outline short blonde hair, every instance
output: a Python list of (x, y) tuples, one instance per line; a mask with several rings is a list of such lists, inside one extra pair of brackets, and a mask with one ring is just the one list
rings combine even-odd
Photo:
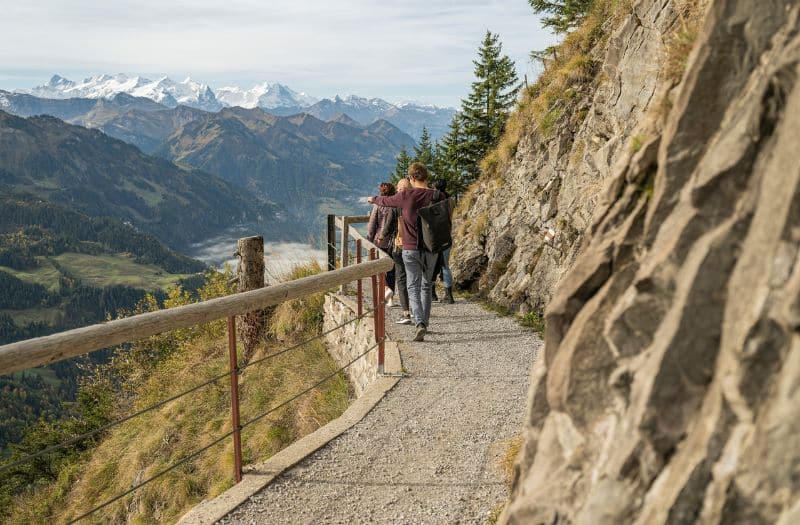
[(398, 192), (403, 191), (410, 188), (411, 187), (411, 183), (406, 179), (401, 179), (397, 182), (396, 189)]

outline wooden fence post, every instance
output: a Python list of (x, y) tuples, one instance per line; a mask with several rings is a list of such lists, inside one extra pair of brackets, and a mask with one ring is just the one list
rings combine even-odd
[[(264, 242), (262, 235), (238, 239), (237, 255), (239, 259), (237, 292), (249, 291), (265, 287)], [(255, 351), (255, 349), (265, 330), (266, 310), (260, 309), (242, 315), (239, 325), (239, 334), (244, 347), (244, 358), (247, 363)]]

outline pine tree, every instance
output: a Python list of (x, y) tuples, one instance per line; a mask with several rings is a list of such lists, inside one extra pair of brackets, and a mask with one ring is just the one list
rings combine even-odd
[(413, 161), (414, 162), (419, 162), (423, 164), (428, 168), (432, 168), (434, 157), (433, 147), (429, 133), (426, 127), (423, 127), (418, 146), (413, 147), (415, 155)]
[(542, 21), (544, 26), (553, 28), (556, 32), (566, 32), (580, 23), (591, 8), (595, 0), (529, 0), (529, 3), (536, 13), (546, 13), (552, 16), (542, 18)]
[(460, 114), (456, 114), (450, 123), (450, 127), (448, 132), (437, 145), (437, 150), (439, 154), (438, 166), (439, 172), (437, 172), (439, 177), (447, 180), (449, 192), (453, 194), (459, 194), (463, 192), (466, 187), (466, 175), (468, 171), (468, 167), (464, 152), (466, 143), (463, 131), (463, 126)]
[(478, 53), (478, 59), (474, 61), (476, 79), (472, 84), (472, 90), (467, 99), (462, 101), (462, 112), (463, 132), (465, 139), (462, 152), (467, 168), (467, 185), (479, 175), (479, 163), (489, 150), (496, 145), (504, 129), (509, 112), (515, 103), (519, 85), (514, 63), (507, 55), (502, 55), (502, 46), (497, 35), (487, 31)]
[(396, 158), (397, 163), (394, 171), (391, 176), (391, 182), (395, 184), (401, 179), (408, 177), (408, 169), (412, 161), (408, 154), (405, 146), (402, 146), (401, 152), (399, 154)]

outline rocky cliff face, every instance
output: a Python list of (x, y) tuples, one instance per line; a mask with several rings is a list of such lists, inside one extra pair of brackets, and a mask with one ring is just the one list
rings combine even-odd
[[(561, 173), (557, 145), (550, 142), (548, 151), (527, 157), (520, 151), (508, 182), (522, 221), (506, 212), (493, 217), (482, 249), (476, 242), (458, 258), (463, 279), (470, 260), (497, 260), (494, 253), (503, 248), (518, 268), (530, 263), (540, 226), (567, 216), (583, 241), (562, 242), (563, 257), (542, 249), (525, 282), (509, 270), (493, 284), (479, 274), (494, 297), (509, 299), (517, 293), (534, 304), (547, 301), (545, 359), (533, 367), (524, 445), (518, 463), (512, 501), (500, 521), (514, 524), (721, 523), (800, 523), (800, 208), (800, 83), (800, 3), (796, 0), (713, 0), (665, 120), (646, 117), (629, 127), (658, 89), (649, 74), (641, 74), (642, 91), (611, 81), (595, 96), (612, 109), (599, 116), (610, 134), (587, 148), (582, 159)], [(667, 25), (672, 2), (640, 0), (635, 6), (637, 22), (629, 20), (617, 36)], [(641, 47), (609, 44), (608, 56), (621, 78), (639, 73), (625, 72), (626, 55), (643, 52), (642, 65), (657, 57), (659, 44), (648, 41)], [(644, 137), (639, 148), (621, 147), (626, 135)], [(608, 183), (596, 205), (590, 201), (601, 178)], [(577, 136), (587, 138), (591, 115)], [(598, 170), (589, 173), (590, 158)]]
[[(599, 196), (616, 163), (631, 147), (631, 136), (636, 147), (644, 138), (633, 135), (634, 129), (664, 100), (671, 85), (665, 79), (665, 64), (671, 39), (681, 26), (689, 7), (702, 12), (701, 0), (641, 0), (636, 3), (611, 1), (607, 4), (624, 4), (622, 21), (608, 20), (602, 29), (612, 35), (590, 52), (590, 59), (600, 67), (592, 82), (575, 84), (572, 102), (565, 108), (559, 101), (550, 113), (562, 115), (549, 134), (536, 130), (522, 136), (513, 159), (497, 178), (486, 178), (479, 183), (455, 217), (455, 227), (461, 234), (450, 261), (458, 286), (480, 292), (494, 302), (525, 312), (531, 309), (543, 310), (563, 274), (573, 263), (593, 214)], [(552, 230), (553, 240), (544, 239), (548, 230)]]

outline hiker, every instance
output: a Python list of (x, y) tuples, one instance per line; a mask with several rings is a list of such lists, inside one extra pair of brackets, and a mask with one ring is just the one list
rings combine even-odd
[(401, 211), (403, 234), (402, 256), (406, 272), (409, 300), (416, 327), (415, 341), (423, 341), (428, 328), (431, 305), (431, 289), (437, 254), (427, 250), (423, 247), (418, 225), (418, 210), (428, 206), (434, 202), (435, 190), (428, 187), (428, 171), (424, 164), (416, 162), (409, 167), (408, 173), (412, 188), (391, 196), (378, 196), (368, 198), (368, 202), (382, 206), (399, 207)]
[[(394, 269), (395, 273), (395, 293), (398, 297), (402, 313), (399, 320), (395, 323), (403, 325), (412, 323), (408, 294), (406, 274), (402, 253), (403, 231), (402, 220), (398, 208), (394, 209), (398, 210), (395, 221), (396, 233), (392, 255), (395, 265)], [(398, 193), (411, 188), (411, 183), (406, 179), (401, 179), (397, 184), (396, 189)]]
[[(452, 293), (452, 274), (449, 265), (449, 257), (451, 248), (447, 248), (439, 254), (437, 262), (437, 268), (434, 274), (434, 285), (432, 289), (433, 301), (437, 300), (435, 289), (435, 282), (440, 275), (445, 287), (445, 294), (439, 302), (450, 304), (454, 304), (454, 299)], [(432, 185), (434, 189), (440, 191), (444, 196), (448, 200), (450, 197), (446, 190), (447, 185), (447, 181), (443, 179), (437, 179)]]
[[(381, 206), (375, 204), (370, 214), (367, 229), (367, 239), (392, 258), (393, 249), (399, 212), (396, 208)], [(394, 268), (386, 273), (386, 286), (385, 299), (390, 307), (394, 293), (395, 283), (395, 271)], [(379, 185), (380, 196), (391, 196), (396, 194), (394, 185), (388, 182), (384, 182)]]

